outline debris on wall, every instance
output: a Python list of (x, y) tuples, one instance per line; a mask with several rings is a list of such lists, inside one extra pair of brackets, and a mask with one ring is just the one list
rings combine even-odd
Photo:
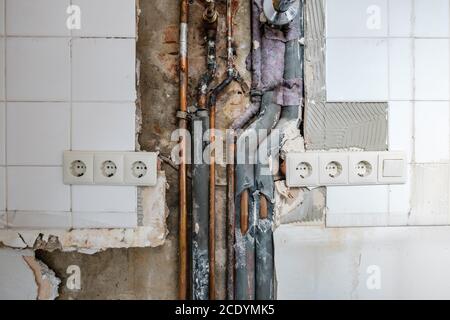
[(8, 247), (25, 249), (26, 248), (38, 249), (50, 251), (58, 250), (65, 251), (77, 251), (82, 253), (91, 254), (111, 248), (152, 247), (163, 245), (168, 232), (166, 221), (169, 211), (166, 204), (166, 194), (167, 182), (164, 172), (159, 172), (157, 185), (153, 187), (143, 188), (141, 193), (143, 206), (142, 226), (135, 229), (80, 229), (68, 231), (64, 230), (0, 230), (0, 243)]
[(44, 263), (36, 259), (32, 250), (17, 250), (6, 248), (0, 248), (0, 299), (5, 300), (55, 300), (58, 296), (58, 289), (61, 282), (56, 276), (54, 272), (47, 267)]
[(285, 183), (285, 181), (278, 181), (276, 184), (276, 193), (275, 222), (276, 226), (283, 224), (321, 225), (324, 223), (324, 220), (326, 208), (326, 188), (322, 187), (311, 190), (307, 188), (288, 188)]
[(43, 262), (38, 260), (33, 256), (24, 256), (23, 258), (33, 272), (35, 277), (35, 281), (38, 287), (37, 300), (55, 300), (59, 296), (58, 292), (58, 288), (61, 281), (60, 279), (56, 277), (55, 272), (49, 269)]

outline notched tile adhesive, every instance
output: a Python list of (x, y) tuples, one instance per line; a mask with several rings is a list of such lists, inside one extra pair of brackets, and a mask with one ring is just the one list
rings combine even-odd
[(388, 149), (387, 141), (388, 119), (388, 103), (354, 102), (327, 102), (326, 97), (325, 54), (326, 50), (325, 29), (325, 8), (323, 0), (306, 2), (306, 26), (305, 49), (305, 79), (306, 97), (304, 127), (305, 142), (307, 150), (355, 149), (369, 151), (384, 151)]

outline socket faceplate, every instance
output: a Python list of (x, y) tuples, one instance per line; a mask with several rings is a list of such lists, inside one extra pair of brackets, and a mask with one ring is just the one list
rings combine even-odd
[(347, 185), (376, 185), (403, 184), (407, 182), (407, 172), (406, 174), (407, 163), (405, 154), (401, 152), (345, 152), (339, 153), (335, 152), (331, 153), (325, 152), (308, 152), (306, 153), (291, 153), (287, 154), (286, 162), (287, 166), (286, 177), (286, 184), (290, 187), (305, 187)]
[(156, 185), (157, 179), (157, 154), (149, 152), (111, 152), (77, 151), (68, 151), (64, 153), (64, 184), (71, 185), (107, 185), (130, 186), (152, 186)]

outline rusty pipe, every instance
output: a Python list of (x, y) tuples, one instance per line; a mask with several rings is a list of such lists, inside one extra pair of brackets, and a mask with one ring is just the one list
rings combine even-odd
[[(215, 206), (215, 151), (210, 152), (210, 166), (209, 189), (209, 263), (210, 267), (209, 280), (209, 292), (210, 300), (215, 300), (216, 295), (215, 278), (215, 219), (216, 219), (215, 215), (216, 211)], [(215, 140), (215, 116), (216, 108), (215, 103), (210, 110), (210, 144), (214, 146)]]
[[(179, 182), (179, 266), (178, 289), (178, 296), (180, 300), (186, 300), (188, 292), (188, 260), (187, 217), (187, 179), (186, 152), (187, 146), (186, 137), (181, 136), (179, 141), (180, 147)], [(180, 11), (179, 60), (179, 92), (180, 106), (179, 127), (181, 131), (185, 132), (187, 128), (187, 118), (186, 120), (187, 106), (188, 76), (188, 30), (189, 8), (189, 0), (180, 0)]]
[[(210, 112), (210, 142), (212, 146), (215, 142), (215, 131), (216, 103), (218, 97), (228, 86), (232, 81), (236, 81), (243, 86), (243, 91), (246, 91), (244, 83), (238, 72), (234, 67), (233, 32), (232, 26), (233, 22), (231, 0), (227, 0), (226, 4), (227, 12), (226, 24), (227, 32), (227, 77), (210, 92), (208, 104)], [(210, 222), (210, 297), (211, 300), (215, 299), (215, 161), (215, 154), (214, 150), (210, 155), (210, 180), (209, 178), (210, 190), (209, 196), (210, 202), (210, 210), (209, 214)]]
[[(193, 227), (191, 231), (192, 250), (191, 257), (191, 284), (192, 299), (197, 300), (205, 300), (209, 298), (210, 290), (210, 248), (216, 245), (210, 242), (209, 235), (211, 226), (209, 222), (209, 195), (210, 185), (205, 183), (205, 179), (209, 179), (210, 175), (210, 166), (204, 163), (202, 156), (207, 144), (200, 138), (194, 134), (192, 137), (192, 141), (194, 148), (194, 154), (193, 163), (191, 167), (192, 173), (192, 201), (191, 224)], [(195, 112), (191, 116), (193, 131), (195, 134), (195, 129), (200, 124), (203, 132), (209, 129), (209, 115), (207, 109), (207, 95), (211, 82), (214, 80), (217, 68), (216, 53), (217, 23), (217, 19), (212, 20), (208, 18), (211, 11), (215, 11), (214, 2), (208, 2), (213, 5), (205, 9), (203, 25), (206, 43), (206, 61), (207, 69), (201, 77), (197, 86), (197, 103)], [(201, 160), (200, 164), (196, 159)], [(214, 291), (214, 281), (212, 284)]]
[(206, 0), (206, 8), (203, 14), (203, 20), (209, 23), (215, 23), (217, 20), (219, 15), (217, 9), (216, 11), (216, 7), (215, 0)]
[(234, 286), (234, 269), (235, 257), (234, 253), (235, 233), (235, 216), (236, 212), (235, 203), (235, 166), (234, 168), (236, 152), (235, 135), (232, 130), (229, 134), (228, 160), (227, 163), (227, 214), (226, 218), (227, 224), (227, 263), (226, 268), (227, 280), (226, 284), (227, 300), (234, 300), (235, 295), (234, 294), (235, 289)]

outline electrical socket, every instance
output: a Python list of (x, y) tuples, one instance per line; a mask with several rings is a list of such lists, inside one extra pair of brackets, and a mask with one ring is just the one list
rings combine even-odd
[(374, 152), (356, 152), (349, 154), (349, 183), (354, 185), (377, 184), (378, 178), (378, 153)]
[(292, 153), (287, 155), (286, 161), (287, 171), (288, 172), (286, 182), (287, 186), (292, 187), (306, 187), (304, 186), (313, 187), (319, 185), (319, 165), (318, 161), (319, 159), (317, 154), (309, 153)]
[(124, 178), (125, 184), (129, 184), (141, 186), (152, 186), (156, 185), (157, 181), (157, 154), (148, 152), (142, 152), (140, 153), (131, 153), (125, 154), (125, 163)]
[(288, 187), (303, 187), (347, 185), (380, 185), (403, 184), (407, 183), (407, 165), (406, 154), (403, 152), (343, 152), (339, 153), (317, 152), (308, 152), (304, 153), (288, 153), (286, 157), (286, 183)]
[(94, 183), (101, 185), (124, 185), (124, 155), (121, 153), (108, 153), (96, 153), (94, 157)]
[(63, 165), (64, 169), (63, 176), (64, 184), (71, 185), (89, 185), (94, 184), (94, 153), (90, 152), (72, 152), (68, 151), (64, 152), (63, 159)]
[(344, 153), (319, 153), (319, 181), (321, 185), (347, 185), (349, 181), (348, 165), (349, 161), (348, 158), (348, 154)]
[(64, 183), (68, 185), (113, 185), (136, 186), (154, 186), (157, 182), (157, 153), (147, 152), (122, 152), (66, 151), (64, 154)]

